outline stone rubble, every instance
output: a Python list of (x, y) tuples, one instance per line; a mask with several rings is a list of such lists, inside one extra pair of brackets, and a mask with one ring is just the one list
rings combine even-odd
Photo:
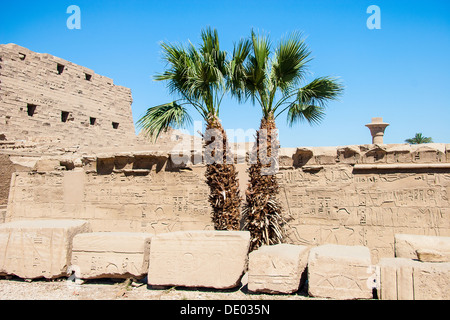
[[(337, 299), (372, 299), (374, 288), (381, 300), (445, 300), (450, 298), (450, 262), (426, 262), (410, 257), (383, 258), (376, 265), (372, 264), (370, 251), (367, 247), (328, 244), (312, 247), (288, 244), (264, 246), (248, 254), (250, 236), (248, 231), (219, 231), (205, 230), (173, 232), (155, 235), (147, 233), (92, 232), (88, 222), (80, 220), (37, 220), (33, 221), (18, 221), (0, 225), (0, 276), (14, 275), (27, 280), (42, 278), (53, 279), (64, 277), (79, 279), (119, 278), (143, 279), (146, 275), (149, 288), (171, 287), (208, 288), (219, 290), (230, 289), (246, 285), (250, 293), (291, 294), (298, 292), (306, 283), (309, 296), (318, 298)], [(445, 252), (449, 238), (398, 234), (395, 239), (408, 239), (408, 243), (414, 243), (415, 251), (429, 253), (429, 243), (436, 243), (435, 252)]]

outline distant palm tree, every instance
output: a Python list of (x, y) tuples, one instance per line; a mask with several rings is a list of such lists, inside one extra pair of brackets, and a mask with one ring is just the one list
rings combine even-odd
[(216, 135), (206, 142), (206, 148), (216, 142), (224, 149), (213, 151), (212, 157), (216, 156), (221, 157), (220, 151), (223, 151), (223, 157), (212, 163), (208, 162), (206, 166), (206, 181), (210, 189), (209, 202), (213, 209), (212, 218), (216, 230), (239, 230), (240, 224), (240, 210), (241, 200), (237, 175), (234, 163), (227, 162), (227, 137), (219, 118), (220, 105), (223, 97), (228, 91), (226, 80), (230, 72), (230, 63), (227, 59), (225, 51), (220, 50), (218, 32), (209, 28), (202, 31), (201, 36), (203, 41), (198, 50), (191, 42), (187, 48), (180, 45), (162, 43), (164, 58), (168, 66), (165, 72), (156, 76), (155, 81), (167, 81), (167, 86), (171, 94), (177, 94), (181, 98), (169, 103), (149, 108), (146, 113), (137, 123), (149, 136), (156, 140), (160, 133), (172, 127), (182, 127), (193, 122), (185, 106), (191, 106), (205, 119), (207, 132), (213, 131)]
[(431, 137), (425, 137), (421, 134), (423, 133), (415, 133), (417, 134), (413, 137), (415, 138), (406, 139), (405, 142), (411, 144), (420, 144), (429, 143), (433, 143), (433, 141)]
[(281, 205), (277, 202), (278, 186), (275, 172), (269, 172), (271, 165), (268, 159), (278, 161), (278, 149), (279, 145), (275, 120), (280, 115), (287, 111), (287, 121), (291, 126), (298, 122), (306, 121), (311, 124), (318, 123), (323, 119), (326, 103), (330, 100), (336, 99), (343, 90), (343, 86), (335, 79), (330, 77), (319, 77), (303, 86), (299, 84), (305, 80), (305, 76), (310, 53), (302, 37), (301, 33), (295, 32), (286, 38), (281, 40), (273, 53), (269, 38), (264, 36), (258, 36), (252, 31), (250, 39), (240, 42), (235, 46), (234, 55), (246, 60), (245, 64), (241, 60), (239, 66), (233, 70), (231, 81), (232, 94), (241, 102), (249, 98), (260, 105), (262, 112), (261, 124), (256, 136), (256, 142), (253, 154), (257, 159), (256, 163), (252, 164), (249, 169), (250, 182), (246, 194), (246, 204), (243, 211), (244, 229), (251, 232), (251, 250), (257, 249), (261, 244), (273, 244), (282, 242), (284, 235), (283, 226), (285, 222), (281, 214)]

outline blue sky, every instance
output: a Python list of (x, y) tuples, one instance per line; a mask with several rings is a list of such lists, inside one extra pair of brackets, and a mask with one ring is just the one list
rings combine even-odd
[[(281, 116), (277, 119), (282, 147), (313, 146), (334, 146), (371, 143), (370, 132), (364, 125), (370, 122), (372, 117), (381, 117), (391, 125), (386, 130), (384, 143), (402, 143), (419, 132), (432, 137), (435, 142), (450, 143), (450, 88), (450, 0), (413, 1), (397, 0), (317, 0), (313, 1), (293, 0), (272, 1), (265, 0), (195, 1), (80, 1), (22, 1), (3, 2), (0, 14), (0, 43), (15, 43), (37, 52), (48, 53), (90, 68), (97, 73), (113, 78), (116, 84), (131, 88), (134, 101), (132, 107), (135, 122), (150, 107), (173, 100), (163, 83), (152, 81), (153, 75), (164, 70), (160, 45), (161, 41), (185, 43), (189, 40), (195, 44), (200, 43), (200, 29), (210, 26), (218, 30), (222, 48), (232, 53), (233, 42), (249, 35), (252, 28), (269, 34), (274, 43), (291, 31), (298, 30), (303, 32), (314, 59), (310, 64), (310, 80), (319, 76), (339, 76), (347, 88), (339, 101), (329, 103), (325, 120), (318, 126), (298, 125), (291, 128), (286, 125), (286, 118)], [(239, 104), (231, 99), (225, 99), (221, 107), (221, 118), (224, 127), (230, 129), (255, 129), (259, 127), (261, 113), (259, 107), (249, 104)], [(70, 30), (65, 25), (70, 15), (65, 12), (69, 5), (78, 5), (81, 10), (81, 30)], [(381, 29), (369, 30), (365, 24), (370, 15), (366, 11), (370, 5), (378, 5), (381, 11)], [(193, 112), (193, 119), (200, 120), (199, 116)]]

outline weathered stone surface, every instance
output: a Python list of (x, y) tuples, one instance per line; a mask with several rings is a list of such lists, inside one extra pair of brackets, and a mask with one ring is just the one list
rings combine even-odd
[(367, 299), (372, 298), (372, 280), (374, 269), (372, 266), (370, 252), (367, 247), (359, 246), (348, 246), (327, 244), (310, 249), (308, 261), (308, 291), (310, 295), (316, 297), (340, 299)]
[(5, 133), (9, 141), (27, 139), (52, 144), (59, 147), (102, 147), (114, 145), (122, 145), (126, 142), (135, 139), (135, 132), (131, 109), (132, 99), (130, 89), (115, 85), (112, 79), (94, 73), (94, 71), (63, 59), (46, 54), (37, 53), (15, 44), (0, 44), (0, 66), (2, 70), (0, 77), (2, 88), (0, 95), (0, 131)]
[(450, 284), (450, 262), (443, 263), (423, 262), (405, 258), (384, 258), (379, 261), (380, 271), (380, 283), (379, 298), (383, 300), (446, 300), (450, 298), (449, 290)]
[(306, 279), (306, 274), (304, 274), (307, 264), (309, 248), (306, 246), (287, 244), (280, 244), (269, 246), (263, 246), (249, 254), (248, 290), (254, 292), (279, 293), (292, 293), (297, 291), (303, 284)]
[(72, 268), (77, 272), (76, 276), (82, 279), (109, 278), (126, 278), (130, 276), (141, 278), (148, 272), (150, 244), (152, 235), (147, 233), (96, 232), (76, 235), (73, 240), (72, 259)]
[(79, 220), (37, 220), (33, 221), (19, 221), (1, 224), (0, 228), (0, 272), (24, 278), (31, 279), (44, 277), (50, 279), (67, 275), (67, 269), (70, 264), (73, 237), (79, 233), (90, 232), (90, 226), (87, 221)]
[(7, 209), (7, 206), (5, 205), (0, 205), (0, 224), (5, 222), (6, 213)]
[(427, 249), (418, 249), (416, 251), (419, 261), (426, 262), (448, 262), (448, 257), (447, 257), (440, 252), (435, 250)]
[(442, 263), (432, 263), (420, 262), (420, 264), (414, 265), (413, 270), (414, 296), (414, 300), (450, 300), (450, 262)]
[(245, 231), (182, 231), (157, 235), (152, 238), (150, 253), (150, 264), (148, 274), (148, 285), (171, 286), (204, 287), (222, 289), (232, 288), (238, 285), (246, 267), (250, 237), (249, 232)]
[(60, 161), (56, 159), (42, 159), (37, 161), (33, 169), (34, 170), (38, 172), (48, 172), (55, 171), (60, 165)]
[(409, 234), (395, 234), (395, 256), (400, 258), (419, 259), (423, 261), (450, 262), (450, 237), (417, 235)]

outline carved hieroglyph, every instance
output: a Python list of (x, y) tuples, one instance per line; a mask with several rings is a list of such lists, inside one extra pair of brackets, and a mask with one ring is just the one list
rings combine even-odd
[(150, 253), (150, 264), (148, 272), (148, 285), (169, 286), (204, 287), (220, 289), (232, 288), (238, 285), (245, 269), (250, 239), (250, 232), (242, 231), (182, 231), (157, 235), (152, 238)]
[(106, 232), (83, 233), (76, 235), (73, 240), (72, 259), (71, 258), (72, 269), (77, 272), (76, 276), (82, 279), (109, 278), (124, 278), (132, 276), (138, 278), (144, 277), (148, 273), (150, 245), (152, 234), (146, 233)]
[(72, 218), (79, 219), (89, 219), (94, 231), (141, 232), (156, 234), (182, 230), (201, 230), (213, 227), (210, 217), (210, 208), (207, 201), (208, 193), (207, 185), (202, 183), (204, 172), (202, 167), (200, 170), (173, 172), (162, 170), (158, 172), (145, 169), (130, 169), (129, 173), (115, 173), (103, 174), (69, 171), (62, 171), (45, 174), (15, 174), (13, 178), (15, 187), (11, 191), (7, 218), (14, 220), (47, 217), (62, 219)]
[(87, 221), (79, 220), (35, 220), (33, 221), (19, 221), (2, 224), (0, 224), (0, 273), (8, 274), (30, 279), (45, 277), (49, 279), (68, 275), (67, 274), (70, 263), (73, 237), (79, 233), (90, 232), (90, 226)]
[(307, 265), (309, 248), (306, 246), (287, 244), (279, 244), (270, 246), (266, 245), (262, 246), (249, 254), (248, 285), (249, 291), (256, 292), (279, 293), (285, 293), (287, 294), (295, 292), (301, 287), (306, 277), (302, 277)]
[(339, 299), (367, 299), (372, 298), (372, 280), (375, 271), (371, 262), (370, 252), (368, 248), (361, 246), (347, 246), (329, 244), (311, 248), (308, 260), (308, 291), (311, 296), (316, 297)]
[[(326, 149), (316, 153), (313, 148), (296, 152), (297, 160), (290, 162), (291, 166), (285, 166), (278, 174), (280, 185), (280, 197), (286, 218), (289, 220), (288, 231), (291, 242), (306, 245), (317, 245), (327, 243), (347, 245), (362, 245), (370, 248), (375, 263), (381, 257), (394, 257), (393, 237), (397, 233), (450, 236), (449, 196), (450, 192), (450, 167), (446, 162), (445, 149), (426, 147), (386, 146), (382, 148), (375, 146), (362, 153), (363, 146), (354, 147), (350, 146), (344, 148)], [(300, 169), (295, 166), (295, 161), (302, 165)], [(432, 167), (431, 162), (441, 166)], [(316, 157), (312, 154), (321, 154)]]

